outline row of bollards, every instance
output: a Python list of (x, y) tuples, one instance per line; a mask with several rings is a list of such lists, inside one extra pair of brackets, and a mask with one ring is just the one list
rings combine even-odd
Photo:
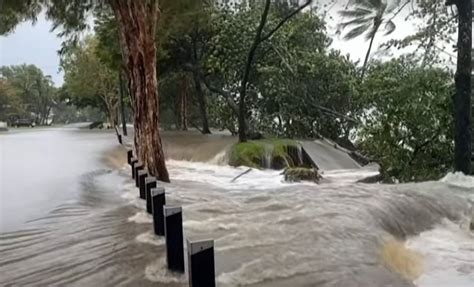
[[(166, 205), (166, 196), (164, 187), (157, 186), (157, 179), (147, 173), (143, 164), (133, 157), (133, 150), (127, 150), (127, 161), (131, 168), (132, 177), (135, 181), (136, 188), (139, 188), (139, 198), (146, 200), (146, 209), (153, 217), (153, 225), (154, 233), (159, 236), (165, 236), (166, 248), (166, 260), (168, 269), (176, 272), (185, 273), (182, 209), (180, 206), (172, 206)], [(214, 287), (215, 285), (214, 240), (208, 240), (194, 241), (186, 240), (187, 247), (188, 269), (189, 286), (196, 287)]]

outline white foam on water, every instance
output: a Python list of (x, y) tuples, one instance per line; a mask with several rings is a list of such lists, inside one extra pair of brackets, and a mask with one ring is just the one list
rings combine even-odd
[[(174, 179), (184, 179), (197, 182), (209, 184), (229, 190), (240, 190), (244, 189), (263, 190), (277, 188), (292, 185), (283, 180), (282, 171), (274, 170), (264, 170), (254, 169), (232, 182), (232, 180), (249, 169), (248, 167), (236, 167), (215, 165), (206, 163), (170, 160), (167, 161), (170, 175), (171, 174)], [(315, 183), (306, 183), (310, 185)]]
[(378, 170), (370, 169), (346, 169), (344, 170), (338, 170), (322, 171), (323, 178), (330, 180), (331, 183), (344, 185), (351, 184), (368, 177), (374, 176), (379, 174)]
[(150, 232), (146, 232), (146, 233), (139, 234), (136, 238), (137, 241), (141, 243), (152, 244), (150, 245), (160, 246), (165, 245), (165, 241), (164, 237), (159, 237), (154, 234), (155, 233)]
[(153, 218), (147, 212), (143, 211), (139, 211), (134, 215), (128, 218), (129, 223), (130, 222), (133, 222), (141, 224), (147, 223), (151, 223), (153, 222)]
[(423, 274), (413, 283), (420, 287), (442, 287), (447, 286), (466, 287), (470, 287), (474, 286), (474, 233), (466, 229), (462, 229), (457, 225), (446, 220), (435, 228), (410, 239), (406, 243), (409, 248), (414, 250), (423, 256), (425, 269)]
[(161, 257), (146, 267), (145, 271), (145, 275), (147, 279), (154, 282), (169, 283), (187, 283), (187, 276), (184, 274), (169, 271), (164, 257)]
[(124, 190), (124, 192), (121, 196), (122, 198), (134, 201), (137, 199), (138, 199), (138, 190), (136, 189), (134, 183), (133, 185), (130, 183), (128, 183), (123, 186)]
[(439, 181), (449, 184), (447, 185), (449, 185), (468, 189), (474, 192), (474, 176), (467, 176), (460, 172), (455, 172), (457, 173), (449, 173), (444, 177)]
[(223, 166), (224, 165), (228, 165), (228, 154), (227, 150), (224, 150), (220, 152), (213, 158), (207, 163), (212, 164)]

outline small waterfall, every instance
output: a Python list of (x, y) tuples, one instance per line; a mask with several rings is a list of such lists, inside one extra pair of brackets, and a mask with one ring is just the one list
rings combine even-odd
[(226, 149), (216, 154), (217, 155), (207, 162), (207, 163), (218, 165), (228, 165), (229, 159), (229, 149)]
[(289, 160), (291, 164), (288, 164), (288, 166), (296, 167), (299, 166), (304, 166), (305, 164), (302, 147), (302, 146), (298, 144), (296, 145), (289, 145), (286, 147)]
[(273, 149), (274, 149), (273, 145), (271, 145), (267, 144), (269, 145), (264, 145), (264, 153), (263, 153), (261, 161), (262, 161), (262, 167), (266, 168), (264, 169), (269, 169), (272, 167)]
[(301, 145), (297, 145), (296, 148), (297, 153), (298, 165), (302, 165), (303, 163), (303, 156), (302, 149)]

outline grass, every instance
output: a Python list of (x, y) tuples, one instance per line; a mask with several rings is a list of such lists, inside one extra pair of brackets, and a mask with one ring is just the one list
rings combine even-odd
[(291, 158), (288, 154), (288, 146), (297, 146), (300, 144), (294, 140), (286, 139), (264, 139), (262, 140), (256, 140), (243, 143), (237, 143), (232, 147), (229, 160), (229, 164), (233, 166), (246, 166), (256, 168), (262, 168), (264, 161), (267, 152), (271, 152), (271, 156), (272, 166), (277, 168), (282, 168), (288, 165), (287, 162), (292, 162)]

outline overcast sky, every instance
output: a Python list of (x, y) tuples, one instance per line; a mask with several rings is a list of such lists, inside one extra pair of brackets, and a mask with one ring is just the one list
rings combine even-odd
[(61, 43), (61, 39), (57, 38), (55, 32), (50, 32), (51, 27), (51, 23), (45, 19), (44, 15), (40, 15), (35, 25), (30, 22), (21, 23), (12, 33), (5, 37), (0, 36), (0, 66), (6, 65), (33, 64), (41, 68), (46, 75), (51, 75), (53, 80), (58, 87), (63, 84), (63, 73), (58, 73), (59, 67), (59, 58), (57, 52), (60, 48)]
[[(52, 76), (53, 80), (58, 87), (63, 84), (63, 73), (59, 72), (59, 58), (57, 52), (60, 49), (61, 39), (56, 37), (56, 32), (50, 32), (51, 27), (51, 23), (45, 19), (44, 15), (40, 15), (34, 26), (31, 22), (26, 22), (19, 25), (12, 33), (5, 37), (0, 37), (0, 65), (34, 64), (42, 69), (45, 74)], [(364, 37), (360, 37), (350, 41), (344, 41), (334, 33), (337, 22), (328, 18), (329, 32), (333, 39), (333, 43), (332, 47), (340, 50), (345, 54), (349, 53), (354, 60), (360, 59), (364, 57), (369, 43), (365, 41)], [(381, 43), (391, 38), (401, 38), (413, 32), (414, 28), (413, 23), (404, 20), (406, 12), (395, 19), (397, 28), (393, 34), (387, 37), (383, 37), (381, 32), (376, 38), (374, 42), (374, 52)], [(337, 13), (341, 6), (336, 6), (331, 9), (331, 14), (336, 19), (340, 18)]]

